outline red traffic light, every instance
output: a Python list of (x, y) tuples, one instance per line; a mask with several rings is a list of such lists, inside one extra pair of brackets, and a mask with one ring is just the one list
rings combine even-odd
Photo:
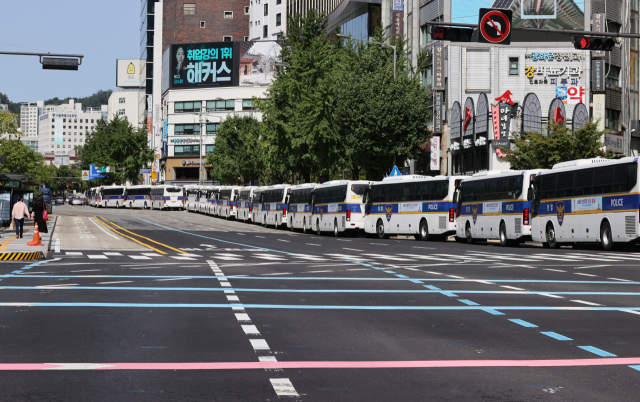
[(579, 40), (579, 48), (582, 49), (588, 50), (590, 47), (591, 46), (591, 42), (589, 38), (585, 37), (584, 37)]
[(611, 51), (615, 46), (616, 42), (613, 38), (597, 37), (585, 37), (581, 36), (574, 39), (574, 45), (575, 49), (586, 50), (592, 50)]

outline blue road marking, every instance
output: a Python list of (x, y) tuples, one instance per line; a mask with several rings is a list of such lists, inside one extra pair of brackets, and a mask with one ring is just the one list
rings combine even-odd
[(537, 328), (538, 326), (520, 319), (509, 319), (509, 321), (513, 322), (522, 326), (529, 328)]
[(483, 309), (483, 311), (487, 312), (493, 315), (505, 315), (505, 314), (500, 312), (496, 310), (490, 309)]
[(422, 284), (422, 281), (413, 279), (411, 279), (410, 282), (421, 284)]
[(459, 299), (458, 301), (466, 304), (471, 306), (475, 306), (480, 305), (472, 301), (464, 299)]
[(440, 293), (442, 294), (449, 297), (459, 297), (455, 294), (450, 292), (444, 291)]
[(424, 285), (424, 287), (425, 287), (432, 290), (440, 290), (440, 289), (434, 286), (430, 285)]
[(558, 340), (565, 341), (572, 341), (573, 339), (567, 337), (554, 332), (542, 332), (540, 333)]
[(580, 348), (589, 352), (593, 353), (602, 357), (617, 357), (617, 356), (613, 354), (600, 349), (592, 346), (577, 346)]
[(395, 274), (395, 272), (393, 271), (388, 271), (386, 270), (383, 272), (391, 274)]
[(409, 278), (409, 277), (404, 275), (398, 274), (396, 274), (396, 277), (405, 278)]
[(634, 369), (640, 371), (640, 365), (630, 365), (629, 367)]
[(16, 274), (24, 272), (22, 270), (18, 270), (16, 271), (11, 272), (15, 274)]

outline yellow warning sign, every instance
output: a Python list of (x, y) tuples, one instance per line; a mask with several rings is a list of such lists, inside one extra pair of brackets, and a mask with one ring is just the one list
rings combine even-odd
[(154, 171), (152, 173), (152, 180), (157, 180), (157, 173), (158, 172)]
[(88, 181), (90, 180), (89, 171), (87, 170), (83, 170), (82, 173), (82, 180), (84, 181)]

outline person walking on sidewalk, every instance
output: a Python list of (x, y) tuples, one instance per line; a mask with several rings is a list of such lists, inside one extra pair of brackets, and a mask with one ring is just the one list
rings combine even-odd
[(42, 237), (42, 233), (48, 233), (46, 222), (43, 216), (46, 206), (45, 208), (44, 200), (42, 196), (38, 196), (34, 201), (33, 210), (33, 218), (38, 226), (38, 230), (40, 234), (40, 237)]
[(23, 197), (18, 195), (18, 202), (15, 203), (12, 212), (12, 217), (14, 221), (16, 233), (16, 238), (23, 238), (23, 229), (25, 215), (30, 221), (31, 218), (28, 209), (27, 205), (23, 201)]

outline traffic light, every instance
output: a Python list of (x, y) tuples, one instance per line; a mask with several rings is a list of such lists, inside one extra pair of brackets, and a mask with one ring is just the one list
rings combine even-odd
[(603, 37), (596, 37), (578, 36), (574, 38), (574, 45), (575, 49), (586, 50), (590, 50), (611, 51), (614, 47), (616, 43), (613, 38)]
[(432, 40), (443, 40), (457, 42), (471, 42), (471, 38), (474, 30), (471, 28), (455, 28), (447, 27), (433, 26), (432, 29), (431, 36)]

